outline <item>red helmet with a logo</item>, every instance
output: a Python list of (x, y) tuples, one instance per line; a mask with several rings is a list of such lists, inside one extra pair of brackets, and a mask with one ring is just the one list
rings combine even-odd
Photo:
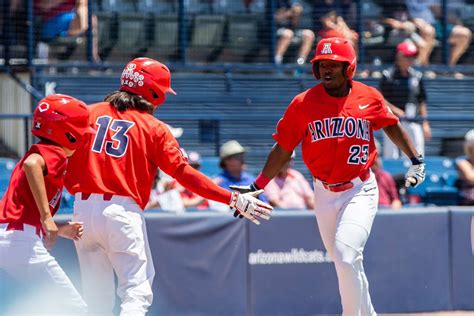
[(141, 57), (133, 60), (128, 63), (122, 73), (120, 91), (126, 91), (141, 96), (151, 103), (154, 106), (160, 106), (165, 100), (167, 92), (176, 95), (175, 91), (171, 87), (171, 75), (169, 69), (163, 64), (155, 60), (149, 58)]
[(347, 79), (352, 79), (356, 70), (356, 54), (354, 49), (351, 43), (347, 40), (343, 38), (334, 37), (330, 38), (323, 39), (318, 43), (316, 48), (315, 57), (311, 61), (313, 64), (313, 73), (316, 78), (320, 80), (319, 73), (319, 61), (324, 60), (331, 60), (336, 61), (343, 62), (347, 63), (346, 73)]
[(93, 132), (93, 130), (90, 126), (89, 121), (89, 112), (85, 103), (68, 95), (58, 94), (52, 94), (42, 99), (39, 103), (33, 114), (33, 119), (32, 132), (35, 136), (47, 139), (67, 148), (72, 149), (77, 149), (82, 143), (85, 134)]

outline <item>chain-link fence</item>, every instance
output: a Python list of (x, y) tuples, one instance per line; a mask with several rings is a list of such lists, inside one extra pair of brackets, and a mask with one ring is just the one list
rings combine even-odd
[(67, 62), (76, 64), (87, 63), (124, 63), (134, 57), (145, 55), (165, 62), (188, 63), (259, 63), (301, 65), (307, 64), (314, 51), (316, 41), (322, 38), (335, 36), (347, 38), (358, 51), (359, 64), (378, 65), (393, 62), (396, 45), (403, 41), (411, 41), (419, 48), (419, 65), (441, 64), (451, 66), (472, 64), (474, 60), (470, 49), (474, 16), (474, 1), (452, 0), (427, 1), (405, 0), (398, 1), (376, 0), (293, 1), (271, 0), (71, 0), (3, 0), (0, 12), (0, 57), (4, 63), (12, 65), (22, 64), (37, 65)]

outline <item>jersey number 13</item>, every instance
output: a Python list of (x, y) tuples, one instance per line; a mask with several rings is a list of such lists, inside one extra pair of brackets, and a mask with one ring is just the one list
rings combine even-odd
[[(102, 116), (97, 118), (96, 123), (98, 129), (93, 143), (92, 150), (94, 152), (101, 153), (104, 149), (105, 144), (105, 153), (111, 156), (116, 157), (122, 157), (126, 153), (128, 146), (129, 141), (129, 137), (126, 133), (136, 124), (130, 121), (124, 120), (113, 119), (108, 116)], [(105, 141), (107, 133), (110, 129), (112, 132), (111, 140)]]

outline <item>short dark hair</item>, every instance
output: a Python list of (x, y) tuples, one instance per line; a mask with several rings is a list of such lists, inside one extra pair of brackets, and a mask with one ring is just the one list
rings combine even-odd
[(115, 91), (105, 97), (104, 101), (112, 104), (117, 110), (121, 112), (126, 111), (130, 109), (134, 109), (145, 112), (150, 114), (154, 114), (155, 107), (148, 101), (142, 97), (138, 95), (129, 92), (123, 91)]

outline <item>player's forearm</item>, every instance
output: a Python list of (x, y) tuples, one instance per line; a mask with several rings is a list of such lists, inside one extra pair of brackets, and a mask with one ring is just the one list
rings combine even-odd
[(268, 156), (265, 164), (262, 170), (262, 174), (268, 179), (273, 179), (287, 162), (291, 159), (291, 152), (286, 151), (276, 143), (273, 147)]
[(405, 112), (396, 106), (394, 105), (386, 99), (384, 99), (385, 104), (389, 107), (392, 112), (398, 117), (403, 117), (405, 114)]
[(412, 141), (406, 132), (399, 123), (397, 124), (384, 127), (384, 131), (393, 143), (398, 147), (406, 154), (408, 158), (416, 158), (419, 154), (416, 149)]
[(44, 159), (40, 155), (36, 154), (32, 154), (25, 160), (22, 167), (24, 171), (32, 193), (39, 210), (41, 219), (43, 220), (52, 216), (49, 207), (43, 173), (44, 172), (45, 164)]
[(174, 178), (184, 187), (206, 199), (208, 199), (222, 203), (229, 204), (232, 196), (231, 192), (221, 187), (220, 187), (205, 175), (188, 165), (186, 165), (175, 173)]
[(68, 238), (67, 233), (66, 231), (67, 227), (68, 224), (60, 224), (56, 223), (58, 230), (58, 236), (65, 238)]

